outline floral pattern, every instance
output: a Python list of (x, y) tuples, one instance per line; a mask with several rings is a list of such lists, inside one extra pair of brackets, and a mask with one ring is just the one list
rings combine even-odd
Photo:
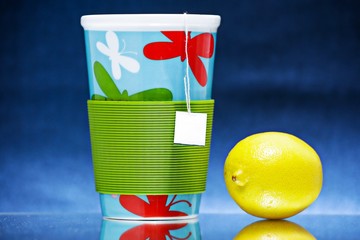
[(134, 52), (125, 52), (126, 43), (123, 39), (123, 48), (119, 51), (120, 46), (117, 34), (111, 31), (107, 31), (105, 36), (107, 45), (103, 43), (98, 41), (96, 44), (97, 49), (103, 54), (108, 56), (111, 63), (112, 73), (115, 79), (118, 80), (121, 78), (121, 67), (133, 73), (137, 73), (140, 69), (140, 65), (138, 61), (130, 57), (123, 55), (127, 53), (132, 53), (137, 54)]
[(120, 195), (119, 200), (120, 204), (127, 210), (136, 215), (143, 217), (183, 217), (188, 215), (184, 212), (172, 210), (171, 211), (171, 207), (176, 204), (183, 203), (187, 204), (191, 209), (192, 205), (189, 201), (183, 200), (175, 201), (177, 195), (174, 195), (169, 204), (166, 206), (168, 199), (168, 195), (147, 195), (147, 202), (140, 198), (134, 195)]
[[(179, 57), (182, 62), (186, 60), (186, 50), (187, 50), (188, 60), (190, 68), (199, 84), (204, 87), (207, 83), (207, 72), (201, 58), (211, 58), (214, 53), (214, 36), (210, 33), (203, 33), (198, 35), (194, 37), (191, 37), (191, 32), (188, 32), (188, 37), (184, 31), (162, 31), (162, 34), (166, 36), (171, 42), (156, 42), (150, 43), (145, 46), (143, 51), (145, 56), (150, 59), (155, 60), (164, 60)], [(185, 43), (186, 39), (188, 40), (187, 49)]]

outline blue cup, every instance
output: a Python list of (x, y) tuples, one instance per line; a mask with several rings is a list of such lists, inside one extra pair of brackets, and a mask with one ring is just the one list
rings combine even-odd
[[(138, 14), (120, 15), (89, 15), (81, 17), (81, 25), (84, 27), (90, 96), (94, 100), (131, 101), (182, 101), (186, 100), (184, 76), (188, 76), (188, 94), (191, 100), (211, 100), (216, 40), (216, 31), (220, 24), (220, 16), (212, 15), (177, 14)], [(130, 197), (121, 193), (100, 193), (100, 200), (103, 216), (121, 219), (140, 219), (189, 218), (196, 217), (199, 211), (201, 193), (178, 194), (172, 195), (151, 196), (142, 194), (136, 195), (129, 195), (138, 199), (128, 209), (120, 200)], [(153, 202), (154, 209), (149, 212), (153, 214), (139, 214), (146, 204), (150, 205), (150, 198)]]

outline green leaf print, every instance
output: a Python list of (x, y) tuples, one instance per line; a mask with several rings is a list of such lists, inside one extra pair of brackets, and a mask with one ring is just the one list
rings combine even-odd
[(120, 100), (121, 98), (121, 94), (113, 80), (106, 70), (100, 62), (96, 61), (94, 64), (94, 73), (99, 86), (103, 92), (109, 99), (116, 100)]
[(97, 81), (100, 88), (107, 97), (97, 94), (92, 94), (92, 100), (104, 100), (127, 101), (172, 101), (173, 97), (172, 92), (165, 88), (156, 88), (147, 90), (140, 92), (134, 94), (129, 96), (127, 90), (125, 90), (121, 93), (117, 87), (115, 83), (109, 74), (100, 62), (96, 61), (94, 64), (94, 73)]
[(171, 101), (173, 98), (171, 91), (165, 88), (154, 88), (156, 89), (151, 89), (147, 90), (131, 95), (128, 100), (135, 101)]

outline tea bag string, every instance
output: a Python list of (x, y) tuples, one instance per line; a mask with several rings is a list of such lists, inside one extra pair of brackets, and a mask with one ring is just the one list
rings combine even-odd
[(191, 109), (190, 100), (191, 102), (190, 92), (189, 67), (188, 48), (188, 31), (187, 18), (187, 14), (185, 11), (184, 15), (184, 19), (185, 35), (185, 48), (186, 66), (186, 73), (184, 77), (184, 85), (185, 95), (187, 110), (188, 113), (191, 113)]

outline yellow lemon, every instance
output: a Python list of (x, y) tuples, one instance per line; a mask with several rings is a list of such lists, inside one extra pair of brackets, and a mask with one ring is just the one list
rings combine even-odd
[(230, 195), (235, 201), (245, 212), (258, 217), (273, 219), (278, 219), (290, 217), (302, 211), (315, 201), (321, 191), (322, 185), (322, 167), (320, 159), (315, 150), (302, 140), (290, 134), (278, 132), (266, 132), (252, 135), (240, 141), (230, 152), (226, 160), (224, 168), (224, 175), (226, 186)]
[(283, 220), (265, 220), (256, 222), (249, 225), (242, 229), (236, 236), (233, 240), (290, 240), (288, 239), (295, 240), (316, 240), (316, 238), (304, 228), (292, 222)]

